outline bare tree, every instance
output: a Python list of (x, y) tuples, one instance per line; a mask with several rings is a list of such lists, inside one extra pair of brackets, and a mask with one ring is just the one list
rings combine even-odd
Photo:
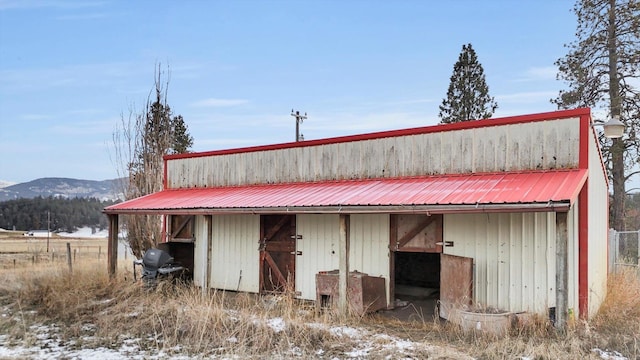
[[(128, 118), (123, 115), (113, 134), (116, 162), (119, 167), (117, 171), (120, 178), (127, 179), (122, 184), (122, 192), (126, 200), (132, 199), (162, 190), (163, 186), (163, 157), (170, 153), (187, 152), (194, 140), (189, 134), (183, 119), (180, 115), (174, 116), (167, 102), (167, 93), (169, 80), (164, 81), (161, 66), (159, 65), (154, 77), (155, 84), (147, 99), (143, 112), (138, 113), (133, 106), (129, 110)], [(127, 234), (127, 240), (135, 256), (140, 257), (146, 249), (156, 246), (161, 240), (161, 230), (162, 218), (157, 215), (130, 215), (123, 218)]]

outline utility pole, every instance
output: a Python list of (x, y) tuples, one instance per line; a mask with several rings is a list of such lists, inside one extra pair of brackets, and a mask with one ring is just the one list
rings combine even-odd
[(306, 111), (302, 116), (299, 111), (294, 111), (292, 108), (291, 115), (292, 116), (296, 118), (296, 142), (305, 140), (304, 139), (304, 135), (300, 134), (299, 127), (303, 120), (307, 119), (307, 115)]

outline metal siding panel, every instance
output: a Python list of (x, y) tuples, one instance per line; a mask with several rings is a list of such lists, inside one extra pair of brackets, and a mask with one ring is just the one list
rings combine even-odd
[(444, 253), (474, 258), (474, 299), (479, 305), (495, 307), (511, 311), (534, 311), (540, 313), (546, 312), (548, 302), (546, 288), (547, 279), (556, 275), (548, 273), (547, 242), (549, 233), (556, 229), (548, 229), (548, 224), (556, 224), (547, 222), (548, 213), (495, 213), (491, 214), (444, 214), (444, 241), (454, 241), (454, 247), (444, 247)]
[(578, 295), (578, 245), (579, 240), (578, 235), (578, 200), (568, 213), (567, 219), (568, 241), (568, 308), (573, 310), (575, 315), (579, 312)]
[(296, 291), (301, 292), (299, 298), (303, 299), (312, 300), (316, 300), (316, 290), (315, 275), (320, 271), (326, 271), (338, 269), (339, 215), (301, 214), (297, 216), (297, 222), (296, 229), (298, 234), (302, 236), (302, 239), (297, 241), (297, 250), (302, 252), (302, 256), (296, 257)]
[(474, 165), (476, 157), (475, 154), (475, 143), (474, 145), (475, 137), (471, 130), (466, 130), (462, 132), (463, 136), (461, 140), (462, 152), (462, 157), (461, 168), (457, 171), (467, 173), (473, 172), (475, 167)]
[(354, 214), (350, 216), (350, 240), (349, 263), (350, 271), (359, 271), (367, 274), (371, 276), (384, 277), (387, 300), (388, 305), (391, 300), (389, 289), (389, 273), (390, 265), (389, 260), (390, 218), (390, 214), (362, 215)]
[(493, 171), (500, 171), (498, 172), (506, 171), (507, 167), (508, 154), (507, 153), (507, 144), (508, 140), (506, 128), (496, 128), (495, 138), (495, 155), (496, 153), (495, 170)]
[(431, 171), (432, 174), (444, 174), (442, 159), (442, 133), (437, 133), (428, 135), (428, 140), (426, 144), (429, 148), (429, 155), (431, 166), (432, 166)]
[(211, 260), (212, 268), (210, 276), (213, 288), (258, 293), (259, 263), (258, 241), (259, 237), (259, 215), (214, 215), (213, 220), (213, 236)]
[(589, 144), (589, 162), (588, 203), (588, 223), (589, 225), (587, 233), (588, 239), (588, 272), (589, 294), (588, 302), (589, 310), (589, 317), (595, 315), (606, 295), (607, 281), (607, 262), (608, 216), (607, 212), (609, 207), (608, 198), (607, 180), (604, 173), (599, 155), (598, 145), (594, 137), (590, 135)]
[(556, 301), (556, 289), (555, 285), (556, 263), (556, 222), (556, 216), (555, 212), (547, 213), (547, 225), (546, 229), (547, 247), (547, 258), (548, 258), (546, 274), (547, 274), (547, 289), (548, 307), (555, 307)]
[(417, 134), (295, 148), (290, 148), (167, 160), (168, 187), (173, 188), (206, 187), (304, 181), (320, 181), (350, 178), (361, 178), (439, 174), (475, 171), (533, 170), (577, 167), (579, 147), (579, 118), (564, 119), (514, 124), (491, 127), (422, 134)]
[(509, 242), (509, 295), (508, 299), (510, 299), (509, 308), (523, 309), (522, 304), (523, 299), (522, 288), (524, 285), (522, 281), (522, 268), (525, 264), (526, 258), (522, 253), (523, 242), (522, 233), (523, 229), (522, 226), (523, 218), (521, 213), (515, 213), (510, 215), (510, 235), (508, 240)]
[(194, 282), (197, 286), (204, 287), (208, 284), (204, 284), (204, 272), (208, 270), (206, 269), (207, 247), (207, 225), (204, 216), (196, 216), (194, 234), (195, 238), (194, 251), (194, 267), (193, 272)]

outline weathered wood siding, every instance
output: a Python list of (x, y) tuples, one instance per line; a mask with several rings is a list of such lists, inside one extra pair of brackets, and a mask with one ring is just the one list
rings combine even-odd
[(228, 186), (267, 183), (282, 183), (333, 180), (412, 176), (435, 174), (574, 168), (578, 166), (579, 140), (579, 118), (569, 118), (453, 131), (419, 134), (302, 147), (167, 160), (167, 188), (178, 188)]

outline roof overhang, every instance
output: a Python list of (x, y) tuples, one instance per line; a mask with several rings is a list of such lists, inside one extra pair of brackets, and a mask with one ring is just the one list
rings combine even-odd
[(108, 214), (254, 214), (299, 213), (454, 213), (552, 211), (568, 211), (585, 183), (587, 176), (586, 169), (570, 169), (568, 170), (442, 175), (405, 178), (393, 178), (283, 184), (265, 184), (230, 187), (169, 189), (107, 207), (103, 211)]

